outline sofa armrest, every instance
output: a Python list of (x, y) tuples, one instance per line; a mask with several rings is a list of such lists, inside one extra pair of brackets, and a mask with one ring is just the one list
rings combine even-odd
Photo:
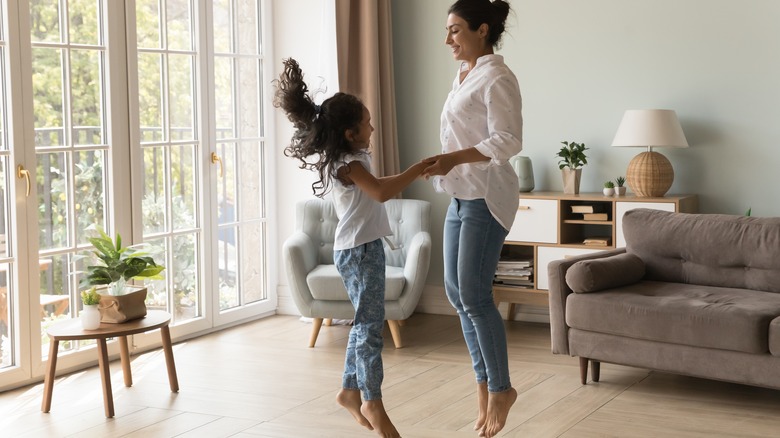
[(604, 251), (581, 256), (557, 260), (553, 261), (548, 264), (550, 325), (552, 350), (553, 354), (569, 354), (568, 333), (568, 327), (566, 324), (565, 314), (566, 300), (569, 294), (573, 293), (566, 282), (566, 274), (568, 269), (578, 261), (585, 260), (604, 258), (626, 253), (625, 247), (616, 249)]

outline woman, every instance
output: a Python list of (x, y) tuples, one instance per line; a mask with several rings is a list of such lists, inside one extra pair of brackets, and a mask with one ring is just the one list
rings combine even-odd
[(446, 42), (461, 65), (442, 111), (440, 136), (443, 153), (422, 173), (426, 178), (435, 175), (433, 182), (435, 189), (452, 195), (444, 226), (444, 272), (447, 297), (459, 315), (465, 340), (471, 357), (478, 387), (478, 416), (475, 424), (480, 436), (492, 437), (504, 427), (509, 411), (518, 396), (509, 378), (506, 336), (502, 318), (495, 305), (492, 294), (492, 282), (504, 240), (513, 222), (518, 204), (518, 179), (507, 159), (519, 153), (522, 147), (521, 97), (516, 77), (504, 63), (502, 56), (494, 54), (504, 30), (510, 6), (503, 0), (458, 0), (448, 10)]

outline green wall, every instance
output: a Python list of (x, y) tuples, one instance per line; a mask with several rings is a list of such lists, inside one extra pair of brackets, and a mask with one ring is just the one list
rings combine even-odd
[[(503, 46), (499, 51), (519, 78), (524, 104), (524, 155), (532, 158), (537, 190), (563, 190), (555, 156), (562, 140), (584, 142), (589, 148), (589, 164), (583, 171), (582, 191), (600, 191), (603, 182), (624, 174), (628, 163), (642, 149), (609, 146), (625, 109), (667, 108), (676, 110), (691, 148), (683, 149), (657, 149), (672, 161), (676, 179), (669, 193), (698, 193), (701, 213), (743, 214), (750, 207), (754, 216), (780, 216), (780, 149), (775, 142), (780, 135), (780, 0), (685, 0), (536, 0), (510, 1), (515, 13), (510, 16)], [(439, 115), (457, 66), (444, 42), (448, 0), (393, 0), (394, 58), (400, 154), (403, 168), (420, 159), (439, 152)], [(406, 197), (430, 200), (433, 205), (433, 255), (428, 284), (442, 285), (441, 228), (449, 197), (435, 193), (428, 182), (417, 181), (405, 193)]]

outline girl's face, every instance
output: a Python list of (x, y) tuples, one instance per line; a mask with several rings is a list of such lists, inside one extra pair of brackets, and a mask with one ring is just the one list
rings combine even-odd
[(356, 128), (348, 130), (347, 138), (352, 144), (354, 150), (368, 149), (370, 143), (370, 139), (371, 135), (374, 130), (373, 126), (371, 124), (371, 118), (369, 110), (365, 107), (363, 107), (363, 115), (362, 119)]
[(481, 56), (492, 52), (492, 47), (488, 46), (487, 39), (488, 25), (483, 23), (476, 31), (472, 31), (465, 20), (454, 14), (449, 14), (447, 21), (446, 31), (447, 31), (445, 42), (451, 49), (455, 60), (465, 61), (472, 67), (476, 64), (476, 60)]

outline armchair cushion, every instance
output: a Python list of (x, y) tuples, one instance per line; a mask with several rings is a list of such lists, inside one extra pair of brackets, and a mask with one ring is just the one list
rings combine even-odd
[(632, 284), (641, 280), (645, 274), (645, 265), (641, 258), (633, 254), (624, 253), (619, 255), (604, 258), (584, 260), (575, 263), (567, 272), (565, 277), (567, 285), (576, 293), (588, 293)]
[[(336, 301), (349, 301), (345, 287), (341, 278), (335, 265), (317, 265), (305, 278), (311, 292), (312, 297), (317, 300)], [(403, 268), (390, 266), (386, 266), (386, 280), (385, 301), (393, 301), (398, 300), (403, 290), (405, 283)]]

